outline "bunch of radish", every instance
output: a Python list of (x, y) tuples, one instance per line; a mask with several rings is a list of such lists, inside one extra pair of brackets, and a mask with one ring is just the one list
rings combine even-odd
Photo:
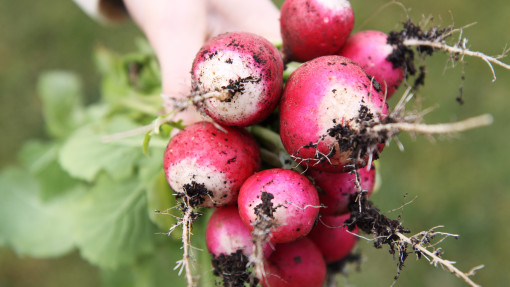
[[(397, 47), (389, 43), (387, 34), (376, 31), (362, 31), (350, 36), (354, 21), (352, 8), (347, 0), (286, 0), (281, 10), (282, 51), (260, 36), (242, 32), (222, 34), (209, 40), (198, 52), (191, 68), (193, 104), (210, 120), (191, 124), (171, 139), (165, 152), (164, 167), (168, 181), (178, 199), (182, 199), (181, 209), (186, 216), (182, 226), (190, 228), (198, 213), (193, 211), (199, 207), (215, 208), (207, 226), (206, 243), (214, 258), (215, 274), (223, 278), (225, 286), (242, 286), (246, 283), (273, 287), (286, 286), (322, 286), (326, 277), (326, 265), (345, 259), (357, 242), (357, 229), (344, 227), (344, 222), (349, 219), (349, 205), (360, 195), (370, 196), (374, 188), (375, 176), (374, 162), (382, 151), (386, 142), (392, 135), (388, 130), (373, 128), (392, 122), (386, 101), (398, 88), (404, 77), (404, 67), (393, 60)], [(275, 127), (275, 122), (279, 128), (272, 128), (282, 139), (274, 145), (282, 144), (288, 156), (281, 165), (274, 166), (263, 158), (268, 154), (259, 152), (261, 139), (250, 134), (251, 126)], [(284, 62), (303, 62), (283, 83)], [(289, 158), (295, 162), (294, 169), (287, 169)], [(185, 260), (190, 259), (185, 245)], [(188, 276), (188, 283), (192, 284), (192, 276)], [(184, 237), (190, 230), (184, 229)], [(185, 261), (187, 272), (191, 270)]]

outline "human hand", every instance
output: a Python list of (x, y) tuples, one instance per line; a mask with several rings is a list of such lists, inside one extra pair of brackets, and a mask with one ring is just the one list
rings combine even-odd
[[(182, 99), (189, 95), (191, 88), (191, 80), (190, 69), (195, 55), (205, 41), (214, 36), (228, 31), (240, 31), (251, 32), (262, 36), (273, 42), (281, 42), (279, 26), (279, 11), (270, 0), (252, 0), (248, 1), (230, 0), (201, 0), (179, 1), (157, 0), (146, 1), (140, 0), (124, 0), (129, 13), (145, 34), (156, 52), (162, 71), (162, 88), (164, 96), (165, 108), (168, 113), (174, 108), (169, 98)], [(175, 120), (182, 120), (185, 125), (200, 120), (200, 116), (194, 108), (189, 109), (176, 115)]]

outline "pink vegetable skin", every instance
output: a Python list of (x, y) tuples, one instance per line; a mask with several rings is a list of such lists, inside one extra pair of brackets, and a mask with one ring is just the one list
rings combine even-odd
[[(280, 135), (286, 151), (305, 167), (337, 172), (349, 170), (346, 166), (355, 164), (359, 167), (363, 167), (368, 163), (371, 153), (364, 149), (365, 145), (377, 151), (377, 142), (365, 142), (357, 137), (361, 132), (361, 126), (368, 121), (375, 123), (380, 122), (388, 112), (384, 97), (376, 83), (363, 71), (361, 67), (348, 58), (337, 56), (324, 56), (305, 63), (292, 73), (286, 85), (280, 104)], [(358, 141), (359, 145), (353, 146), (352, 140)]]
[(249, 33), (225, 33), (210, 39), (198, 52), (192, 66), (192, 85), (194, 94), (203, 95), (220, 94), (221, 99), (217, 98), (209, 98), (203, 102), (203, 110), (219, 124), (231, 126), (247, 126), (260, 122), (274, 110), (281, 96), (282, 90), (283, 61), (276, 47), (263, 37)]
[(303, 62), (322, 56), (336, 54), (341, 48), (352, 30), (354, 23), (354, 15), (349, 1), (343, 0), (286, 0), (281, 9), (281, 13), (280, 22), (284, 53), (288, 60)]
[(403, 70), (400, 68), (394, 68), (393, 63), (392, 63), (386, 59), (393, 51), (393, 47), (387, 43), (387, 36), (384, 32), (369, 30), (371, 31), (361, 31), (349, 37), (341, 50), (340, 49), (339, 55), (350, 58), (359, 64), (367, 73), (375, 78), (382, 86), (383, 92), (387, 88), (387, 98), (393, 95), (395, 91), (400, 85), (404, 76)]
[[(323, 216), (317, 225), (308, 236), (316, 245), (320, 250), (325, 259), (326, 263), (332, 263), (343, 259), (350, 253), (356, 244), (358, 238), (354, 235), (348, 232), (347, 231), (347, 227), (342, 226), (345, 220), (349, 219), (349, 214), (338, 216)], [(358, 234), (357, 228), (351, 232)]]
[(260, 282), (265, 287), (321, 287), (325, 281), (326, 273), (326, 265), (321, 253), (317, 246), (309, 238), (303, 238), (297, 241), (289, 243), (277, 245), (275, 250), (268, 260), (266, 267), (266, 277), (263, 277)]
[[(350, 196), (355, 194), (358, 190), (355, 184), (356, 175), (353, 173), (336, 173), (321, 171), (310, 169), (307, 173), (314, 181), (314, 182), (320, 189), (319, 196), (320, 202), (327, 208), (322, 208), (320, 212), (323, 215), (340, 215), (349, 212), (348, 207)], [(366, 190), (369, 197), (372, 194), (375, 182), (375, 167), (373, 164), (367, 172), (366, 166), (365, 168), (358, 169), (360, 183), (362, 190)]]
[(186, 188), (195, 187), (203, 185), (202, 191), (206, 190), (212, 192), (212, 196), (204, 196), (203, 207), (214, 207), (235, 204), (240, 187), (246, 179), (260, 168), (260, 157), (257, 143), (249, 133), (242, 129), (224, 127), (227, 133), (216, 128), (211, 122), (199, 122), (187, 127), (171, 139), (165, 151), (164, 158), (164, 168), (168, 182), (174, 191), (178, 193), (184, 193)]
[(308, 234), (312, 228), (319, 212), (319, 201), (316, 189), (306, 177), (295, 171), (283, 169), (269, 169), (257, 173), (248, 178), (241, 188), (238, 200), (239, 213), (244, 224), (252, 229), (257, 217), (255, 210), (256, 206), (262, 203), (261, 197), (263, 192), (272, 194), (274, 198), (272, 199), (273, 207), (277, 207), (273, 214), (274, 218), (275, 227), (271, 229), (271, 241), (277, 243), (281, 243), (293, 241)]
[[(206, 244), (208, 249), (214, 256), (218, 256), (221, 254), (229, 255), (236, 252), (240, 248), (243, 254), (249, 257), (253, 252), (253, 244), (250, 230), (243, 223), (240, 217), (236, 206), (229, 206), (216, 209), (209, 220), (206, 232)], [(272, 249), (269, 243), (264, 244), (264, 254), (266, 258), (272, 253)]]

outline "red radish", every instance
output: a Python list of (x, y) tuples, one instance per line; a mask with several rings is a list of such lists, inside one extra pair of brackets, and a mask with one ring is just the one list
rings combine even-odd
[(373, 154), (378, 152), (378, 144), (380, 136), (367, 134), (366, 128), (373, 125), (380, 123), (388, 111), (379, 84), (366, 74), (361, 67), (348, 58), (337, 56), (324, 56), (305, 63), (292, 73), (285, 87), (284, 93), (280, 102), (280, 135), (284, 146), (288, 153), (304, 166), (329, 171), (345, 171), (350, 170), (354, 167), (363, 167), (369, 162)]
[(340, 49), (339, 55), (352, 59), (362, 67), (367, 73), (375, 78), (378, 82), (382, 84), (382, 90), (385, 91), (387, 86), (387, 95), (388, 99), (392, 95), (402, 82), (404, 75), (403, 69), (399, 67), (395, 67), (393, 63), (387, 60), (388, 56), (393, 53), (393, 46), (387, 43), (388, 35), (379, 31), (370, 30), (368, 31), (361, 31), (349, 37), (341, 50)]
[(218, 123), (229, 126), (247, 126), (260, 122), (274, 110), (281, 96), (283, 71), (283, 61), (276, 47), (263, 37), (249, 33), (225, 33), (210, 39), (200, 50), (196, 56), (192, 66), (192, 81), (193, 93), (204, 97), (203, 110)]
[(283, 169), (270, 169), (256, 173), (247, 179), (241, 188), (238, 200), (239, 213), (244, 224), (252, 230), (257, 218), (256, 209), (262, 202), (262, 197), (263, 193), (271, 194), (272, 198), (271, 202), (275, 209), (273, 213), (274, 225), (271, 229), (271, 241), (277, 243), (281, 243), (293, 241), (308, 234), (312, 228), (319, 212), (319, 201), (316, 189), (306, 177), (295, 171)]
[[(317, 225), (308, 236), (316, 245), (321, 251), (327, 264), (328, 263), (332, 263), (343, 259), (350, 253), (356, 244), (358, 237), (348, 232), (346, 226), (343, 226), (345, 220), (349, 219), (350, 214), (347, 214), (339, 216), (323, 216)], [(358, 229), (356, 228), (351, 232), (356, 234), (358, 233)]]
[[(216, 209), (209, 220), (206, 232), (206, 244), (208, 249), (215, 257), (221, 254), (230, 255), (240, 249), (245, 256), (251, 256), (253, 252), (253, 245), (250, 229), (244, 225), (239, 215), (238, 208), (235, 206), (229, 206)], [(264, 247), (264, 254), (266, 258), (272, 253), (272, 249), (269, 243), (266, 243)]]
[(309, 238), (303, 238), (294, 242), (283, 244), (278, 244), (273, 254), (269, 257), (266, 270), (265, 269), (266, 276), (261, 276), (260, 284), (265, 287), (319, 287), (323, 285), (326, 275), (326, 265), (321, 253), (317, 246)]
[[(348, 205), (350, 201), (350, 197), (358, 192), (358, 189), (356, 185), (356, 173), (334, 173), (309, 169), (307, 173), (314, 181), (315, 184), (320, 188), (319, 197), (321, 204), (326, 207), (321, 209), (320, 213), (324, 215), (340, 215), (349, 212)], [(376, 173), (374, 164), (370, 169), (362, 168), (357, 170), (359, 178), (361, 189), (367, 192), (368, 197), (372, 194), (375, 182)]]
[(164, 168), (168, 182), (172, 188), (178, 195), (187, 197), (197, 201), (197, 205), (208, 207), (214, 207), (235, 204), (240, 187), (245, 180), (260, 168), (260, 158), (258, 146), (254, 139), (249, 133), (242, 129), (224, 127), (226, 133), (208, 122), (199, 122), (185, 128), (170, 140), (164, 155)]
[(288, 60), (303, 62), (322, 56), (336, 54), (344, 44), (350, 33), (354, 24), (354, 15), (349, 1), (345, 0), (286, 0), (281, 9), (280, 21), (283, 44), (283, 50), (285, 55)]

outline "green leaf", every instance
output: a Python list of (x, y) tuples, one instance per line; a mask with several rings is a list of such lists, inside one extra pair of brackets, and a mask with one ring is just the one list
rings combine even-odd
[(143, 186), (137, 178), (131, 178), (116, 182), (105, 174), (98, 177), (97, 182), (90, 192), (83, 200), (77, 208), (77, 216), (75, 224), (75, 234), (77, 244), (83, 257), (92, 263), (105, 268), (116, 268), (122, 265), (132, 264), (138, 256), (152, 252), (154, 248), (154, 227), (150, 221), (147, 211), (147, 199)]
[[(167, 182), (165, 174), (163, 170), (163, 160), (164, 148), (152, 148), (151, 150), (151, 157), (145, 158), (140, 167), (140, 179), (146, 188), (148, 203), (148, 213), (152, 222), (156, 224), (161, 230), (166, 232), (172, 226), (176, 223), (176, 219), (174, 217), (167, 214), (159, 214), (154, 211), (165, 211), (178, 205), (173, 195), (174, 193)], [(172, 234), (172, 238), (175, 238), (174, 235), (178, 235), (178, 231)], [(174, 215), (180, 215), (178, 210), (176, 209)], [(180, 242), (180, 237), (177, 238)]]
[(61, 165), (71, 176), (88, 181), (94, 180), (98, 173), (103, 170), (107, 172), (116, 179), (123, 179), (128, 177), (133, 174), (134, 166), (143, 155), (140, 146), (142, 142), (142, 138), (138, 137), (131, 138), (127, 140), (107, 142), (103, 141), (103, 135), (111, 133), (108, 131), (124, 131), (133, 128), (133, 124), (127, 124), (124, 119), (120, 119), (111, 123), (112, 128), (101, 132), (91, 126), (87, 126), (76, 131), (64, 144), (59, 154), (59, 161)]
[(18, 254), (36, 257), (50, 257), (62, 255), (72, 250), (75, 245), (73, 238), (72, 231), (75, 224), (73, 215), (76, 204), (83, 195), (85, 191), (83, 187), (78, 186), (64, 195), (47, 202), (42, 202), (39, 197), (39, 186), (36, 180), (25, 170), (18, 168), (10, 168), (3, 171), (0, 176), (0, 240), (8, 243)]
[(72, 187), (79, 183), (78, 181), (72, 178), (63, 170), (58, 162), (58, 145), (54, 143), (48, 143), (33, 140), (25, 143), (19, 155), (20, 159), (27, 168), (31, 175), (35, 176), (39, 183), (40, 193), (40, 198), (45, 201), (58, 196), (72, 189)]
[(128, 76), (124, 66), (122, 58), (109, 50), (102, 46), (98, 46), (95, 50), (94, 56), (97, 67), (102, 75), (101, 90), (102, 98), (114, 106), (118, 100), (124, 97), (129, 93), (130, 89)]
[(102, 279), (104, 287), (115, 287), (119, 286), (130, 287), (149, 287), (172, 286), (186, 286), (186, 281), (184, 276), (179, 276), (177, 271), (172, 270), (176, 261), (181, 259), (181, 255), (178, 251), (181, 243), (169, 241), (159, 247), (154, 254), (141, 258), (135, 265), (115, 270), (102, 270)]
[(148, 150), (150, 141), (152, 136), (151, 137), (151, 132), (149, 132), (145, 134), (144, 139), (142, 145), (142, 149), (144, 154), (148, 157), (149, 157), (149, 152)]
[(213, 209), (204, 209), (200, 211), (203, 215), (197, 219), (193, 225), (193, 236), (191, 237), (192, 245), (198, 249), (195, 251), (193, 251), (197, 261), (199, 265), (199, 268), (197, 268), (199, 276), (200, 276), (199, 287), (209, 287), (218, 286), (214, 283), (217, 278), (214, 277), (212, 273), (212, 268), (211, 264), (212, 256), (207, 250), (205, 238), (206, 231), (209, 220), (213, 212)]
[(156, 211), (165, 211), (178, 205), (173, 195), (173, 192), (168, 183), (165, 176), (164, 172), (160, 171), (154, 179), (151, 184), (147, 189), (148, 206), (148, 210), (151, 220), (163, 230), (167, 231), (168, 229), (176, 223), (176, 219), (170, 215), (160, 214), (156, 213)]
[(46, 124), (47, 131), (53, 136), (57, 138), (64, 138), (74, 130), (83, 119), (82, 102), (82, 94), (81, 83), (78, 77), (72, 73), (60, 71), (45, 72), (39, 77), (38, 84), (38, 91), (43, 103), (43, 113)]

